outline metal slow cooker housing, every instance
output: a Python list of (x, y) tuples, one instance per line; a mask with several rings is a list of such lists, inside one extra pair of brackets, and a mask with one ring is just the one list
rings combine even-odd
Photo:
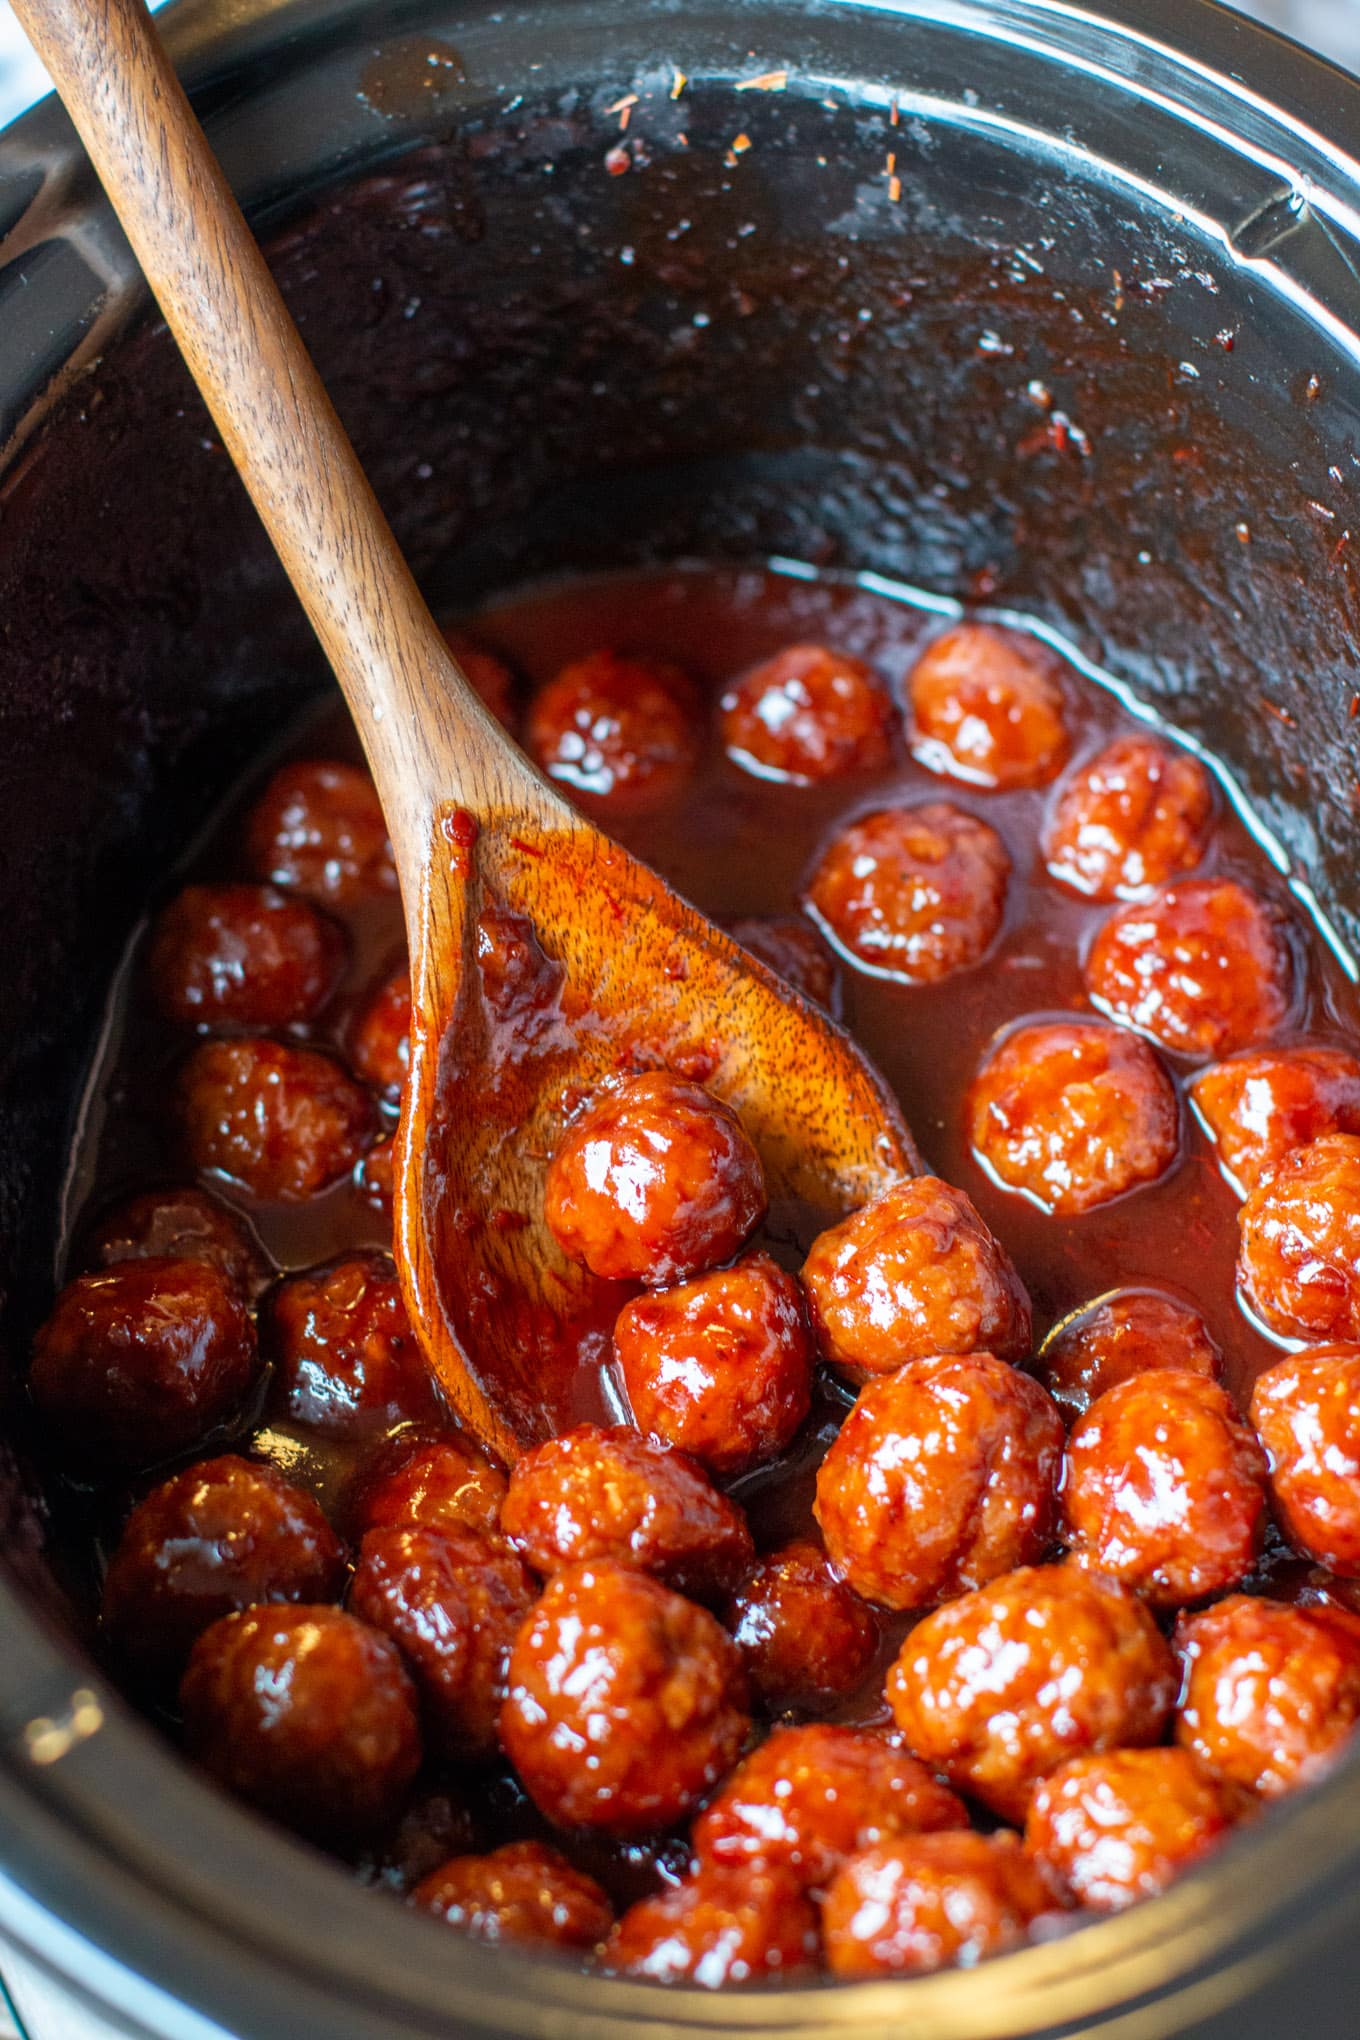
[[(1026, 609), (1229, 760), (1283, 861), (1355, 946), (1360, 592), (1360, 85), (1202, 0), (1127, 0), (1118, 23), (1044, 0), (626, 0), (180, 0), (160, 20), (403, 541), (436, 598), (461, 601), (527, 574), (672, 556), (785, 557)], [(590, 1979), (545, 1959), (469, 1946), (373, 1896), (198, 1781), (104, 1683), (26, 1452), (22, 1395), (10, 1392), (0, 1464), (0, 1933), (123, 2032), (252, 2039), (413, 2040), (415, 2035), (908, 2034), (929, 2040), (1055, 2035), (1349, 2035), (1360, 1978), (1360, 1763), (1267, 1817), (1205, 1870), (1133, 1912), (979, 1969), (905, 1984), (713, 1996)], [(62, 116), (49, 102), (0, 137), (0, 1198), (0, 1279), (12, 1362), (50, 1294), (69, 1185), (62, 1163), (107, 976), (147, 893), (242, 762), (326, 676)], [(640, 95), (621, 134), (617, 100)]]

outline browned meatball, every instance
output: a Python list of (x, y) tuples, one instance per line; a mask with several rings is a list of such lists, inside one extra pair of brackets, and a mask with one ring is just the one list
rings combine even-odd
[(104, 1582), (101, 1619), (120, 1657), (154, 1679), (179, 1673), (197, 1635), (235, 1609), (270, 1602), (323, 1602), (339, 1598), (345, 1571), (344, 1550), (316, 1502), (271, 1468), (226, 1455), (191, 1466), (157, 1487), (133, 1510), (111, 1559)]
[(1217, 1147), (1220, 1165), (1231, 1186), (1243, 1196), (1253, 1189), (1291, 1152), (1333, 1132), (1360, 1134), (1360, 1063), (1345, 1051), (1321, 1045), (1239, 1054), (1198, 1074), (1189, 1092), (1196, 1112)]
[(1175, 1634), (1185, 1673), (1175, 1739), (1227, 1780), (1270, 1798), (1318, 1778), (1340, 1754), (1360, 1719), (1360, 1618), (1335, 1606), (1296, 1606), (1237, 1594), (1181, 1621)]
[(871, 667), (856, 657), (815, 644), (795, 644), (748, 671), (721, 697), (720, 712), (723, 744), (734, 762), (760, 777), (806, 786), (852, 773), (882, 769), (891, 757), (892, 702)]
[(1038, 1373), (1059, 1406), (1071, 1417), (1082, 1414), (1094, 1400), (1119, 1383), (1155, 1368), (1172, 1368), (1214, 1380), (1221, 1372), (1223, 1358), (1200, 1314), (1191, 1306), (1158, 1290), (1133, 1288), (1108, 1293), (1062, 1321), (1043, 1343), (1038, 1359)]
[(520, 1561), (503, 1543), (469, 1529), (442, 1530), (412, 1525), (372, 1529), (364, 1537), (349, 1596), (350, 1611), (373, 1628), (385, 1632), (399, 1645), (420, 1693), (429, 1746), (452, 1760), (482, 1759), (495, 1752), (497, 1713), (504, 1697), (506, 1660), (520, 1625), (535, 1599), (536, 1586)]
[(255, 1037), (202, 1043), (191, 1055), (180, 1073), (178, 1102), (186, 1154), (197, 1169), (220, 1171), (259, 1199), (295, 1202), (312, 1197), (349, 1172), (368, 1143), (376, 1125), (370, 1096), (328, 1055), (306, 1048)]
[(824, 1952), (832, 1974), (844, 1978), (926, 1973), (956, 1964), (968, 1965), (1023, 1944), (1034, 1919), (1058, 1906), (1045, 1878), (1016, 1836), (1004, 1832), (987, 1836), (960, 1830), (882, 1843), (850, 1859), (832, 1883), (823, 1907)]
[(766, 1211), (766, 1192), (759, 1158), (733, 1110), (697, 1085), (664, 1070), (631, 1077), (604, 1094), (565, 1132), (546, 1174), (544, 1219), (563, 1250), (602, 1278), (640, 1281), (657, 1288), (681, 1281), (733, 1256)]
[(641, 1429), (688, 1452), (715, 1473), (732, 1475), (776, 1456), (790, 1441), (809, 1411), (814, 1352), (799, 1285), (764, 1253), (753, 1253), (731, 1267), (634, 1301), (621, 1312), (614, 1329), (614, 1346), (635, 1419)]
[(553, 1822), (629, 1836), (662, 1830), (693, 1809), (735, 1760), (749, 1728), (745, 1682), (735, 1645), (711, 1615), (645, 1574), (610, 1564), (585, 1564), (556, 1573), (521, 1629), (508, 1666), (508, 1691), (499, 1720), (502, 1745), (534, 1802)]
[(554, 1849), (532, 1840), (509, 1843), (483, 1856), (459, 1855), (425, 1877), (411, 1895), (411, 1904), (475, 1939), (496, 1943), (506, 1941), (581, 1950), (593, 1949), (606, 1937), (613, 1923), (613, 1910), (602, 1888)]
[(752, 1541), (742, 1510), (717, 1491), (702, 1470), (684, 1454), (644, 1438), (627, 1426), (605, 1428), (585, 1423), (523, 1455), (511, 1471), (500, 1526), (534, 1570), (546, 1576), (583, 1561), (608, 1561), (658, 1575), (678, 1591), (706, 1599), (725, 1596), (752, 1561)]
[(431, 1439), (416, 1433), (401, 1433), (383, 1445), (359, 1473), (347, 1501), (347, 1517), (356, 1535), (381, 1527), (416, 1525), (438, 1530), (471, 1529), (494, 1534), (499, 1530), (501, 1508), (506, 1492), (506, 1476), (475, 1448), (452, 1438)]
[(1002, 840), (988, 824), (944, 802), (885, 809), (859, 817), (832, 839), (812, 873), (805, 896), (807, 911), (858, 967), (876, 975), (914, 984), (935, 983), (978, 964), (1003, 923), (1011, 862)]
[(815, 1968), (819, 1945), (818, 1918), (812, 1905), (788, 1878), (776, 1873), (733, 1872), (705, 1866), (676, 1887), (637, 1902), (621, 1919), (601, 1952), (601, 1965), (612, 1973), (712, 1989), (760, 1981), (799, 1980)]
[(345, 939), (339, 927), (313, 907), (270, 886), (227, 884), (186, 887), (158, 917), (146, 966), (153, 995), (166, 1018), (185, 1026), (266, 1030), (308, 1020), (323, 1007), (334, 989), (345, 958)]
[(405, 1895), (454, 1856), (470, 1853), (476, 1845), (472, 1818), (463, 1802), (438, 1785), (413, 1794), (395, 1828), (382, 1837), (379, 1847), (359, 1856), (355, 1866), (360, 1881), (366, 1885)]
[(404, 1084), (409, 1068), (412, 1005), (409, 969), (404, 964), (387, 975), (363, 1004), (350, 1030), (349, 1055), (356, 1073), (378, 1091), (394, 1099)]
[(1025, 1843), (1040, 1864), (1075, 1903), (1097, 1912), (1112, 1912), (1159, 1892), (1228, 1836), (1240, 1803), (1231, 1790), (1184, 1748), (1124, 1749), (1074, 1758), (1036, 1785), (1026, 1822)]
[(90, 1263), (106, 1268), (128, 1260), (163, 1257), (204, 1262), (215, 1267), (246, 1296), (253, 1296), (268, 1277), (268, 1262), (242, 1218), (206, 1192), (189, 1186), (176, 1189), (141, 1193), (118, 1206), (101, 1221), (90, 1241)]
[(1156, 1368), (1114, 1386), (1097, 1399), (1075, 1425), (1069, 1442), (1063, 1485), (1064, 1530), (1074, 1562), (1124, 1582), (1158, 1608), (1175, 1608), (1234, 1587), (1251, 1571), (1263, 1541), (1266, 1524), (1265, 1460), (1254, 1434), (1239, 1421), (1222, 1387), (1198, 1374)]
[(969, 1093), (966, 1109), (973, 1148), (998, 1181), (1058, 1216), (1075, 1216), (1158, 1178), (1170, 1168), (1179, 1152), (1179, 1115), (1174, 1089), (1153, 1051), (1134, 1035), (1094, 1021), (1027, 1024), (1004, 1036), (980, 1068)]
[(832, 1563), (858, 1592), (893, 1609), (920, 1609), (973, 1588), (1043, 1556), (1051, 1540), (1064, 1434), (1061, 1416), (1041, 1385), (985, 1352), (915, 1360), (864, 1388), (818, 1470), (815, 1511)]
[(1129, 734), (1116, 738), (1068, 779), (1058, 793), (1043, 833), (1043, 852), (1051, 875), (1094, 900), (1134, 898), (1193, 869), (1204, 857), (1213, 805), (1209, 773), (1191, 754), (1148, 736)]
[(1271, 1489), (1277, 1523), (1294, 1548), (1344, 1578), (1360, 1578), (1360, 1345), (1331, 1345), (1283, 1358), (1257, 1379), (1251, 1401), (1251, 1419), (1269, 1456)]
[(1145, 1032), (1169, 1050), (1189, 1056), (1221, 1056), (1266, 1040), (1287, 1020), (1293, 998), (1293, 966), (1288, 941), (1278, 916), (1243, 886), (1228, 879), (1202, 879), (1164, 887), (1144, 903), (1125, 906), (1105, 921), (1090, 949), (1085, 966), (1086, 985), (1093, 1002), (1114, 1019)]
[(886, 1683), (888, 1702), (908, 1744), (922, 1760), (1011, 1821), (1022, 1822), (1035, 1781), (1075, 1754), (1159, 1742), (1178, 1690), (1175, 1661), (1151, 1614), (1135, 1595), (1113, 1582), (1070, 1565), (1020, 1569), (928, 1615), (908, 1636)]
[(1248, 1195), (1241, 1208), (1238, 1280), (1251, 1307), (1274, 1332), (1313, 1343), (1360, 1340), (1360, 1136), (1333, 1133), (1292, 1152)]
[(965, 1194), (937, 1178), (925, 1176), (899, 1182), (813, 1242), (801, 1274), (821, 1353), (852, 1380), (861, 1381), (930, 1355), (988, 1350), (1004, 1360), (1020, 1360), (1028, 1354), (1031, 1331), (1030, 1301), (1009, 1257)]
[(838, 982), (835, 958), (816, 929), (801, 914), (763, 918), (738, 918), (727, 925), (734, 939), (809, 1000), (831, 1011), (837, 1003)]
[(675, 667), (663, 661), (625, 657), (603, 650), (568, 665), (531, 701), (526, 742), (535, 761), (547, 775), (577, 793), (617, 808), (650, 804), (678, 793), (692, 773), (701, 751), (696, 701), (687, 678)]
[(930, 770), (993, 789), (1044, 785), (1061, 770), (1070, 749), (1058, 658), (1034, 639), (987, 624), (962, 623), (929, 644), (909, 675), (912, 754)]
[(751, 1687), (770, 1713), (822, 1711), (855, 1690), (868, 1675), (878, 1650), (879, 1630), (873, 1612), (831, 1569), (824, 1552), (810, 1541), (797, 1541), (767, 1555), (745, 1576), (729, 1604), (724, 1619), (739, 1648)]
[(71, 1457), (119, 1465), (147, 1465), (192, 1447), (237, 1413), (257, 1377), (258, 1361), (255, 1329), (239, 1291), (215, 1266), (205, 1262), (155, 1257), (128, 1261), (78, 1278), (64, 1289), (35, 1340), (29, 1384), (36, 1405)]
[(889, 1735), (829, 1724), (779, 1728), (739, 1765), (695, 1824), (692, 1842), (699, 1860), (724, 1866), (784, 1870), (806, 1888), (822, 1889), (849, 1856), (882, 1840), (930, 1830), (968, 1826), (968, 1815), (961, 1801)]
[(389, 1429), (397, 1423), (438, 1416), (439, 1400), (411, 1326), (394, 1269), (385, 1254), (349, 1254), (326, 1268), (288, 1278), (273, 1295), (269, 1317), (276, 1364), (270, 1405), (293, 1420), (339, 1436), (356, 1436)]
[(319, 1842), (346, 1843), (374, 1834), (394, 1819), (422, 1760), (415, 1694), (392, 1641), (332, 1606), (291, 1605), (252, 1608), (226, 1616), (203, 1633), (194, 1645), (180, 1691), (188, 1751), (221, 1782), (243, 1798)]
[(517, 723), (517, 687), (514, 672), (504, 660), (455, 628), (445, 628), (442, 634), (466, 678), (484, 705), (503, 726), (513, 734)]
[(272, 778), (247, 820), (245, 835), (246, 860), (256, 877), (324, 899), (347, 903), (396, 891), (397, 880), (388, 834), (377, 793), (367, 773), (356, 766), (328, 761), (304, 761), (283, 766)]

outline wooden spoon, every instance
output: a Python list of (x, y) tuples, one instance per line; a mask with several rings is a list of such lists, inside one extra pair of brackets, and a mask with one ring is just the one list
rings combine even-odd
[(502, 1459), (601, 1405), (597, 1361), (607, 1354), (612, 1296), (558, 1250), (541, 1219), (544, 1172), (567, 1113), (619, 1071), (655, 1063), (696, 1075), (740, 1113), (764, 1160), (775, 1215), (798, 1205), (832, 1218), (920, 1166), (892, 1095), (844, 1034), (573, 809), (526, 763), (473, 693), (431, 617), (140, 0), (14, 0), (15, 11), (50, 72), (340, 684), (362, 738), (389, 823), (409, 937), (414, 1011), (410, 1073), (397, 1146), (395, 1240), (407, 1301), (430, 1363), (464, 1423)]

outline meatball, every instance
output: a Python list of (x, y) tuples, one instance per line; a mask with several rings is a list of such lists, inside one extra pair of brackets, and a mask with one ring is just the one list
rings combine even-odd
[(921, 1760), (1012, 1822), (1023, 1821), (1034, 1782), (1073, 1755), (1159, 1742), (1178, 1688), (1176, 1661), (1142, 1601), (1120, 1585), (1070, 1565), (1020, 1569), (930, 1614), (911, 1631), (887, 1680), (888, 1702), (908, 1744)]
[(35, 1339), (29, 1385), (35, 1404), (68, 1453), (79, 1460), (125, 1466), (149, 1465), (194, 1446), (237, 1413), (258, 1376), (255, 1328), (238, 1289), (209, 1262), (151, 1257), (83, 1275), (67, 1286)]
[(1151, 1369), (1170, 1368), (1215, 1380), (1221, 1372), (1222, 1356), (1200, 1314), (1191, 1306), (1157, 1290), (1129, 1289), (1110, 1292), (1059, 1323), (1041, 1346), (1037, 1370), (1054, 1399), (1070, 1418), (1081, 1414), (1109, 1389)]
[(880, 977), (913, 984), (936, 983), (978, 964), (997, 935), (1004, 916), (1011, 862), (1000, 836), (987, 824), (947, 803), (879, 809), (852, 821), (830, 842), (813, 871), (805, 895), (806, 910), (858, 967)]
[(157, 1258), (197, 1261), (213, 1266), (242, 1293), (252, 1297), (267, 1279), (269, 1269), (262, 1251), (242, 1218), (204, 1191), (190, 1186), (171, 1190), (144, 1192), (119, 1205), (101, 1221), (90, 1241), (89, 1261), (95, 1266), (110, 1267), (129, 1260)]
[(522, 1626), (511, 1654), (499, 1729), (503, 1746), (535, 1804), (553, 1822), (628, 1836), (660, 1831), (691, 1811), (734, 1762), (749, 1730), (746, 1687), (736, 1647), (711, 1615), (645, 1574), (611, 1564), (582, 1564), (557, 1573)]
[(1075, 1903), (1093, 1911), (1112, 1912), (1159, 1892), (1228, 1836), (1240, 1803), (1231, 1790), (1184, 1748), (1121, 1749), (1073, 1759), (1036, 1785), (1027, 1817), (1025, 1839), (1031, 1854)]
[(734, 1872), (705, 1866), (676, 1887), (638, 1901), (621, 1918), (601, 1953), (601, 1964), (608, 1972), (664, 1983), (684, 1983), (710, 1989), (761, 1981), (798, 1980), (815, 1968), (819, 1946), (817, 1913), (795, 1884), (781, 1874)]
[(985, 1352), (918, 1359), (864, 1387), (817, 1473), (815, 1513), (833, 1564), (858, 1593), (894, 1609), (918, 1609), (981, 1586), (999, 1575), (1042, 1558), (1051, 1539), (1064, 1436), (1062, 1418), (1042, 1386)]
[(1278, 1525), (1295, 1549), (1343, 1578), (1360, 1578), (1360, 1345), (1334, 1345), (1296, 1354), (1281, 1360), (1257, 1379), (1251, 1401), (1251, 1419), (1269, 1456), (1271, 1491)]
[(482, 1856), (458, 1855), (425, 1877), (411, 1894), (411, 1904), (473, 1938), (494, 1943), (507, 1941), (581, 1950), (593, 1949), (606, 1937), (613, 1922), (613, 1910), (603, 1890), (557, 1851), (536, 1841), (517, 1841)]
[(1189, 753), (1140, 734), (1117, 737), (1069, 778), (1058, 793), (1043, 833), (1042, 848), (1050, 875), (1098, 902), (1134, 898), (1191, 870), (1203, 859), (1213, 807), (1211, 784), (1205, 768)]
[(849, 1859), (828, 1890), (822, 1916), (826, 1958), (833, 1975), (844, 1978), (926, 1973), (955, 1964), (968, 1965), (1023, 1944), (1035, 1918), (1058, 1907), (1042, 1873), (1016, 1836), (1006, 1833), (984, 1835), (962, 1830), (917, 1836), (881, 1843)]
[(754, 1549), (742, 1510), (715, 1489), (701, 1468), (685, 1455), (646, 1439), (627, 1426), (605, 1428), (586, 1423), (525, 1453), (512, 1469), (501, 1513), (501, 1528), (536, 1572), (546, 1576), (585, 1561), (607, 1561), (657, 1575), (678, 1591), (705, 1599), (725, 1597), (750, 1565)]
[(396, 893), (397, 879), (386, 823), (372, 779), (360, 767), (329, 761), (303, 761), (283, 766), (276, 772), (248, 818), (245, 833), (246, 860), (254, 876), (325, 900), (349, 904), (372, 896)]
[(1029, 1352), (1031, 1325), (1030, 1301), (1008, 1256), (965, 1194), (937, 1178), (925, 1176), (896, 1183), (872, 1202), (817, 1238), (803, 1263), (802, 1280), (817, 1341), (825, 1357), (855, 1382), (894, 1370), (908, 1361), (933, 1355), (988, 1350), (1005, 1360), (1020, 1360)]
[(1240, 1196), (1252, 1191), (1290, 1152), (1332, 1132), (1360, 1133), (1360, 1062), (1344, 1051), (1323, 1046), (1306, 1046), (1236, 1055), (1198, 1074), (1189, 1092), (1195, 1111), (1217, 1148), (1223, 1174)]
[(867, 1676), (877, 1654), (880, 1633), (873, 1613), (831, 1569), (823, 1550), (808, 1540), (787, 1545), (763, 1557), (741, 1582), (726, 1610), (725, 1621), (738, 1646), (751, 1687), (769, 1712), (821, 1712), (854, 1691)]
[(814, 1351), (798, 1284), (763, 1253), (753, 1253), (731, 1267), (634, 1301), (622, 1310), (614, 1328), (614, 1349), (639, 1428), (691, 1454), (715, 1474), (735, 1474), (775, 1456), (787, 1445), (809, 1412)]
[(365, 1203), (390, 1220), (392, 1215), (395, 1191), (395, 1142), (391, 1135), (372, 1146), (361, 1159), (356, 1172), (356, 1186)]
[(916, 759), (931, 771), (993, 789), (1041, 786), (1057, 776), (1070, 751), (1058, 657), (1034, 639), (986, 624), (963, 623), (935, 639), (916, 662), (908, 681), (912, 717), (911, 748)]
[(695, 1824), (692, 1844), (700, 1861), (726, 1867), (784, 1871), (808, 1889), (822, 1889), (849, 1856), (880, 1841), (931, 1830), (968, 1826), (964, 1804), (888, 1735), (830, 1724), (776, 1728), (764, 1743), (739, 1765)]
[(472, 1818), (462, 1801), (437, 1785), (413, 1794), (395, 1828), (382, 1837), (379, 1846), (361, 1854), (354, 1866), (360, 1883), (404, 1895), (454, 1856), (469, 1853), (476, 1847)]
[(374, 1629), (386, 1632), (401, 1649), (420, 1695), (428, 1740), (434, 1750), (453, 1761), (486, 1758), (495, 1753), (497, 1714), (505, 1692), (505, 1664), (517, 1631), (535, 1598), (536, 1586), (518, 1558), (500, 1542), (470, 1529), (438, 1529), (409, 1525), (377, 1528), (365, 1534), (349, 1597), (350, 1611)]
[(259, 1199), (298, 1202), (314, 1196), (350, 1171), (370, 1139), (376, 1123), (369, 1095), (329, 1056), (310, 1049), (258, 1038), (205, 1042), (192, 1053), (180, 1074), (178, 1099), (185, 1149), (195, 1169), (219, 1171)]
[(1262, 1545), (1266, 1523), (1265, 1460), (1254, 1434), (1239, 1421), (1223, 1388), (1199, 1374), (1155, 1368), (1107, 1389), (1075, 1424), (1069, 1444), (1063, 1483), (1064, 1530), (1073, 1562), (1121, 1581), (1159, 1608), (1174, 1608), (1236, 1586), (1251, 1570)]
[(349, 1034), (349, 1054), (354, 1070), (367, 1083), (390, 1099), (395, 1099), (404, 1085), (409, 1067), (412, 1006), (409, 970), (404, 964), (389, 973), (361, 1006)]
[(988, 1055), (970, 1089), (966, 1109), (972, 1145), (980, 1160), (1004, 1187), (1022, 1192), (1043, 1209), (1062, 1217), (1076, 1216), (1164, 1175), (1179, 1152), (1179, 1114), (1174, 1088), (1151, 1048), (1137, 1037), (1097, 1022), (1073, 1021), (1025, 1025), (1006, 1035)]
[(667, 1287), (732, 1257), (765, 1213), (767, 1200), (760, 1159), (732, 1109), (696, 1084), (663, 1070), (636, 1075), (602, 1094), (565, 1132), (547, 1172), (544, 1201), (545, 1221), (564, 1252), (604, 1279), (638, 1280), (652, 1287)]
[(1360, 1719), (1360, 1618), (1335, 1606), (1297, 1606), (1237, 1594), (1180, 1621), (1175, 1639), (1185, 1669), (1181, 1703), (1175, 1729), (1176, 1739), (1222, 1777), (1270, 1798), (1317, 1779), (1339, 1755)]
[(452, 1438), (427, 1438), (418, 1433), (398, 1433), (361, 1471), (348, 1498), (347, 1515), (358, 1535), (372, 1528), (417, 1525), (437, 1530), (471, 1529), (493, 1534), (499, 1530), (501, 1508), (506, 1492), (506, 1476), (475, 1448)]
[(720, 707), (722, 741), (731, 760), (758, 777), (806, 786), (854, 773), (880, 770), (890, 761), (893, 708), (888, 693), (871, 668), (857, 657), (815, 644), (794, 644), (747, 672), (723, 694)]
[(517, 719), (515, 674), (504, 660), (455, 628), (444, 628), (442, 635), (465, 677), (483, 704), (502, 725), (513, 735)]
[(818, 932), (801, 914), (763, 918), (739, 918), (727, 924), (733, 938), (804, 997), (830, 1011), (836, 1007), (838, 988), (835, 958)]
[(160, 915), (153, 933), (147, 967), (152, 993), (165, 1018), (185, 1026), (266, 1030), (309, 1020), (325, 1005), (335, 987), (345, 959), (345, 939), (338, 926), (307, 903), (269, 886), (227, 884), (187, 886)]
[(372, 1433), (402, 1422), (438, 1416), (441, 1404), (409, 1321), (394, 1268), (386, 1255), (373, 1253), (348, 1255), (325, 1268), (288, 1278), (274, 1294), (268, 1318), (276, 1364), (270, 1407), (295, 1421), (343, 1438)]
[(526, 745), (538, 766), (550, 777), (574, 791), (617, 808), (651, 804), (677, 794), (691, 775), (701, 752), (696, 702), (688, 680), (676, 667), (661, 661), (624, 657), (612, 651), (600, 651), (567, 665), (531, 702)]
[(1293, 999), (1293, 965), (1287, 938), (1278, 915), (1239, 883), (1225, 879), (1201, 879), (1165, 887), (1141, 904), (1130, 904), (1113, 913), (1097, 933), (1086, 960), (1085, 981), (1092, 1003), (1116, 1020), (1152, 1036), (1165, 1049), (1192, 1057), (1222, 1056), (1269, 1039), (1287, 1020)]
[(1252, 1308), (1273, 1332), (1314, 1343), (1360, 1340), (1360, 1136), (1333, 1133), (1294, 1151), (1248, 1195), (1240, 1210), (1239, 1284)]

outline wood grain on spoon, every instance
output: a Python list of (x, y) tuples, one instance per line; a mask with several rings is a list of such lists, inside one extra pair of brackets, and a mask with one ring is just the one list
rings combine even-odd
[[(892, 1096), (846, 1036), (563, 801), (509, 742), (463, 678), (425, 604), (140, 0), (14, 0), (15, 10), (50, 72), (344, 692), (384, 802), (401, 883), (411, 956), (414, 1015), (411, 1064), (397, 1154), (396, 1246), (409, 1305), (430, 1362), (464, 1422), (507, 1461), (562, 1421), (573, 1387), (555, 1376), (564, 1326), (589, 1327), (598, 1285), (563, 1256), (541, 1222), (543, 1175), (566, 1112), (622, 1069), (661, 1062), (696, 1075), (737, 1109), (760, 1150), (773, 1199), (838, 1214), (919, 1165)], [(478, 950), (492, 967), (509, 915), (524, 917), (536, 1008), (528, 1015), (485, 980)]]

